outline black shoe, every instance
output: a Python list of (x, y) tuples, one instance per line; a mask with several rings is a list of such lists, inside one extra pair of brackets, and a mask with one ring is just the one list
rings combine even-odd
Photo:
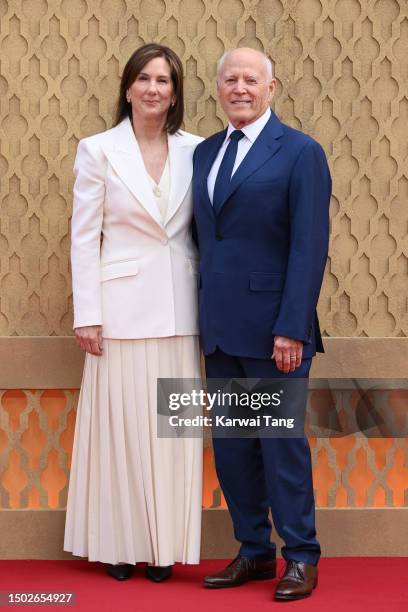
[(172, 566), (160, 567), (162, 566), (153, 566), (147, 565), (145, 570), (145, 574), (147, 578), (156, 583), (164, 581), (172, 576)]
[(106, 568), (107, 574), (113, 577), (118, 580), (122, 581), (128, 579), (133, 575), (134, 571), (134, 565), (130, 564), (119, 564), (115, 565), (111, 564), (106, 564)]

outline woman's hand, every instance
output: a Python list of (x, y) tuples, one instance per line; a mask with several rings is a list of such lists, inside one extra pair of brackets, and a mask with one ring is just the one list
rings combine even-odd
[(83, 350), (93, 355), (100, 356), (102, 355), (102, 326), (98, 325), (93, 326), (89, 326), (79, 327), (74, 330), (77, 344)]

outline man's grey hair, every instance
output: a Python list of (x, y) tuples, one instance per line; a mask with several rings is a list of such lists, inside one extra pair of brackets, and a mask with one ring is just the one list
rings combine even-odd
[[(264, 60), (267, 77), (269, 83), (273, 78), (273, 68), (271, 60), (262, 52), (254, 49)], [(225, 61), (230, 54), (237, 49), (232, 49), (224, 52), (224, 53), (219, 59), (217, 63), (217, 67), (216, 76), (217, 82), (218, 82), (224, 66)]]

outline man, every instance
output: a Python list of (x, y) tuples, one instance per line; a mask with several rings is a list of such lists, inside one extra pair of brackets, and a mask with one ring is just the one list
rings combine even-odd
[[(217, 85), (220, 103), (229, 120), (228, 127), (198, 145), (194, 157), (194, 217), (200, 256), (199, 299), (201, 337), (208, 378), (307, 378), (315, 351), (323, 351), (316, 310), (327, 254), (331, 181), (325, 155), (320, 145), (308, 136), (281, 123), (269, 107), (276, 88), (270, 61), (260, 52), (246, 47), (225, 53), (218, 64)], [(317, 568), (320, 552), (315, 530), (315, 513), (309, 445), (305, 438), (249, 438), (213, 439), (217, 472), (233, 521), (235, 536), (241, 543), (239, 554), (223, 571), (205, 578), (205, 587), (217, 588), (238, 586), (249, 580), (275, 577), (276, 572), (275, 547), (270, 541), (271, 527), (268, 516), (270, 509), (275, 527), (285, 544), (281, 551), (287, 566), (275, 592), (275, 599), (290, 600), (309, 596), (317, 583)]]

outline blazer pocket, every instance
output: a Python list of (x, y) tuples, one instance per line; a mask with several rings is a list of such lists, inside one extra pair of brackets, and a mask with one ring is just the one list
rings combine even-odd
[(102, 266), (101, 271), (101, 281), (103, 282), (114, 279), (136, 275), (139, 271), (138, 261), (134, 260), (130, 260), (126, 261), (122, 261), (109, 263)]
[(285, 279), (284, 275), (277, 273), (272, 273), (254, 272), (250, 273), (249, 280), (249, 286), (251, 290), (256, 291), (281, 291), (284, 285)]

